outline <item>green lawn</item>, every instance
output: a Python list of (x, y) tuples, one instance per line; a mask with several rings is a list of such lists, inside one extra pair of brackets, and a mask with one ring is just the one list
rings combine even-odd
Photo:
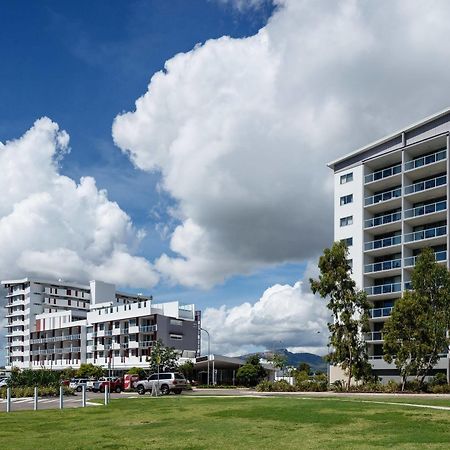
[[(292, 397), (256, 398), (196, 398), (185, 395), (156, 398), (123, 399), (113, 400), (108, 407), (101, 406), (78, 409), (15, 412), (10, 414), (0, 413), (0, 443), (2, 449), (117, 449), (121, 448), (136, 449), (156, 448), (173, 449), (284, 449), (327, 448), (340, 449), (388, 447), (403, 448), (449, 448), (450, 436), (450, 411), (415, 408), (405, 406), (364, 403), (358, 400), (330, 398), (305, 399)], [(405, 399), (400, 401), (412, 403), (428, 403), (420, 400)], [(383, 399), (369, 399), (379, 401)]]

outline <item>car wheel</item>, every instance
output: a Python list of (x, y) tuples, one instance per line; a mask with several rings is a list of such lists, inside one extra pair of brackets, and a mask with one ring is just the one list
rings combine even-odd
[(81, 386), (77, 386), (76, 391), (78, 392), (82, 392), (82, 387)]
[(98, 389), (92, 389), (92, 392), (97, 393), (98, 391)]
[(103, 393), (105, 392), (105, 388), (103, 386), (101, 389), (100, 387), (100, 392)]
[(173, 391), (175, 392), (174, 393), (178, 395), (181, 394), (182, 390), (181, 389), (177, 389)]
[(145, 394), (145, 390), (144, 386), (140, 385), (137, 387), (137, 391), (139, 395), (143, 395)]
[(121, 393), (121, 389), (120, 386), (118, 386), (115, 388), (115, 392), (117, 393)]
[(160, 390), (161, 390), (162, 395), (168, 395), (170, 393), (170, 389), (169, 389), (168, 385), (163, 385)]

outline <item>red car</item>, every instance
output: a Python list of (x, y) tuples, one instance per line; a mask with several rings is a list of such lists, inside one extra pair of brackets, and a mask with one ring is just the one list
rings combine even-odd
[(107, 385), (110, 392), (114, 392), (119, 393), (123, 391), (124, 389), (123, 383), (123, 379), (118, 377), (104, 377), (95, 382), (92, 389), (93, 392), (99, 392), (97, 391), (104, 392)]

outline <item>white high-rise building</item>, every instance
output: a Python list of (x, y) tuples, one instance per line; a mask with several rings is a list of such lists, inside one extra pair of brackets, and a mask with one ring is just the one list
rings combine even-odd
[(117, 292), (114, 285), (94, 280), (88, 285), (25, 278), (18, 280), (8, 280), (0, 282), (7, 289), (6, 300), (6, 367), (63, 369), (70, 367), (77, 368), (82, 363), (91, 363), (118, 370), (149, 366), (146, 360), (154, 343), (159, 339), (167, 346), (173, 347), (186, 357), (200, 356), (200, 312), (196, 311), (193, 304), (183, 305), (179, 301), (157, 304), (153, 303), (152, 297)]
[[(348, 246), (354, 277), (358, 287), (366, 291), (373, 307), (370, 312), (371, 332), (365, 336), (374, 373), (381, 377), (388, 378), (399, 375), (394, 365), (387, 364), (383, 359), (383, 327), (392, 310), (394, 303), (410, 285), (411, 272), (422, 249), (428, 247), (433, 248), (437, 262), (449, 267), (448, 249), (450, 236), (448, 232), (449, 214), (448, 202), (449, 194), (449, 156), (450, 108), (359, 149), (328, 164), (334, 172), (335, 181), (334, 220), (334, 240), (345, 240)], [(443, 354), (433, 372), (448, 372), (449, 366), (448, 354)], [(339, 378), (338, 368), (332, 368), (330, 377)]]

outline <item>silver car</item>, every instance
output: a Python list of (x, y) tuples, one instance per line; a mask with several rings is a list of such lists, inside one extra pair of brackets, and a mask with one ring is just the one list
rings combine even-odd
[(143, 395), (148, 391), (152, 391), (153, 386), (159, 387), (159, 391), (164, 395), (168, 395), (170, 392), (174, 392), (176, 394), (181, 394), (182, 390), (187, 387), (187, 383), (185, 378), (183, 374), (175, 372), (165, 373), (153, 374), (149, 377), (147, 379), (138, 381), (135, 385), (138, 394)]

